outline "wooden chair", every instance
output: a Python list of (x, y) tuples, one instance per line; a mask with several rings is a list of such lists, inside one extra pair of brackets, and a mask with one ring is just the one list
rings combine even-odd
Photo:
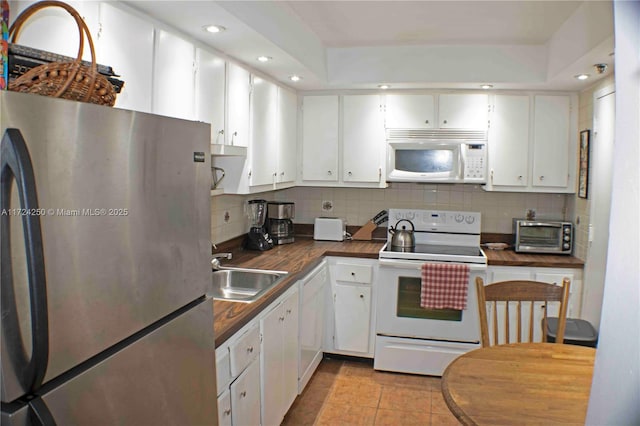
[(544, 302), (544, 310), (542, 322), (542, 338), (544, 342), (546, 336), (547, 308), (548, 302), (560, 302), (555, 343), (563, 343), (566, 321), (566, 316), (570, 285), (570, 278), (563, 278), (562, 286), (536, 281), (505, 281), (495, 283), (485, 286), (482, 278), (477, 276), (476, 281), (480, 319), (482, 346), (486, 347), (490, 346), (490, 337), (487, 310), (487, 302), (491, 302), (493, 329), (493, 344), (497, 345), (499, 341), (498, 324), (498, 302), (505, 302), (504, 328), (505, 334), (505, 343), (511, 343), (509, 317), (509, 302), (517, 302), (516, 308), (517, 314), (517, 342), (522, 342), (522, 311), (523, 303), (529, 302), (530, 310), (528, 325), (529, 337), (528, 342), (534, 342), (534, 302)]

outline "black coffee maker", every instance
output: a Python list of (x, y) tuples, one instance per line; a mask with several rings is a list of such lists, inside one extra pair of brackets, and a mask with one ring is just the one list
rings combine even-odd
[(274, 244), (265, 227), (265, 223), (267, 212), (267, 201), (262, 199), (256, 199), (254, 200), (249, 200), (245, 207), (245, 211), (250, 223), (250, 229), (246, 237), (243, 245), (245, 249), (262, 251), (272, 249)]

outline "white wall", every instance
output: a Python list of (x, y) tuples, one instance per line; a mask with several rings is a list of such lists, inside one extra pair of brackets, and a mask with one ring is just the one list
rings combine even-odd
[(608, 258), (600, 333), (586, 424), (591, 425), (623, 425), (640, 424), (640, 223), (640, 120), (640, 2), (634, 1), (614, 1), (614, 12), (616, 47), (615, 53), (616, 112), (613, 184)]

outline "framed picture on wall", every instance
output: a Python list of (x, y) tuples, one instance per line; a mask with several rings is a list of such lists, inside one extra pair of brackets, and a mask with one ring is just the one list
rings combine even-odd
[(590, 135), (590, 130), (584, 130), (580, 132), (579, 151), (579, 164), (578, 187), (578, 196), (581, 198), (588, 198), (588, 181), (589, 167)]

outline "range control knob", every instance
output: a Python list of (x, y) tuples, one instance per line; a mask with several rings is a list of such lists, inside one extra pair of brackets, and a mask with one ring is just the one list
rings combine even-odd
[(468, 224), (473, 224), (475, 221), (475, 217), (473, 216), (468, 216), (465, 218), (465, 222)]
[(564, 229), (564, 233), (567, 234), (568, 234), (572, 231), (571, 230), (569, 227), (565, 227)]
[(564, 241), (570, 241), (570, 236), (566, 235), (564, 237)]
[(564, 243), (563, 246), (564, 249), (569, 249), (570, 247), (571, 246), (567, 243)]
[(462, 223), (464, 220), (464, 216), (462, 214), (459, 214), (455, 215), (455, 221), (458, 223)]

